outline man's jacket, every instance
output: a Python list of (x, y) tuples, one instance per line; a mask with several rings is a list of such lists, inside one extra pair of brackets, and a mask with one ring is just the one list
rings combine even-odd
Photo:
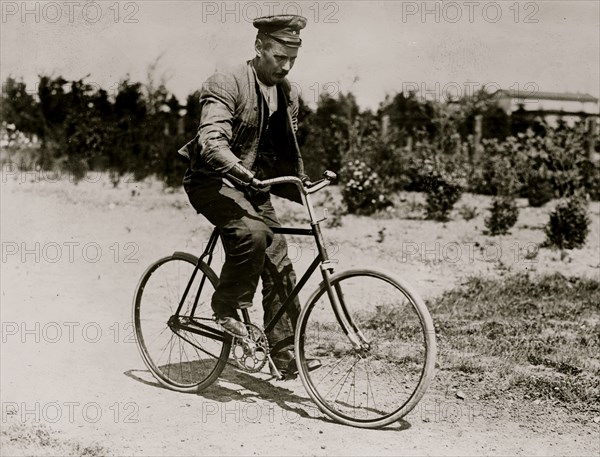
[[(178, 151), (190, 163), (184, 179), (186, 189), (204, 179), (221, 179), (236, 163), (241, 162), (247, 169), (252, 169), (257, 156), (260, 134), (268, 120), (263, 97), (259, 88), (252, 61), (234, 68), (231, 72), (214, 74), (204, 83), (200, 95), (200, 124), (197, 136)], [(304, 168), (295, 133), (297, 129), (298, 95), (286, 79), (277, 85), (278, 95), (283, 97), (279, 106), (283, 102), (287, 108), (287, 113), (285, 127), (287, 140), (281, 151), (277, 151), (277, 175), (304, 176)], [(273, 186), (271, 193), (299, 202), (300, 196), (295, 186), (291, 185)]]

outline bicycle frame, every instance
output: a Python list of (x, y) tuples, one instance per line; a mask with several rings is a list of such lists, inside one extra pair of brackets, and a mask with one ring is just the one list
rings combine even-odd
[[(285, 300), (279, 310), (267, 324), (264, 330), (267, 334), (276, 325), (315, 271), (320, 267), (327, 294), (338, 322), (356, 350), (369, 348), (369, 343), (354, 323), (346, 308), (343, 299), (342, 291), (337, 287), (334, 292), (330, 279), (334, 269), (333, 262), (329, 259), (319, 223), (326, 219), (317, 220), (310, 196), (330, 183), (330, 179), (336, 175), (326, 173), (326, 178), (305, 188), (298, 177), (283, 177), (266, 180), (260, 184), (267, 186), (285, 183), (292, 183), (298, 186), (305, 207), (309, 215), (311, 228), (270, 227), (274, 233), (306, 236), (313, 235), (317, 248), (317, 255)], [(169, 324), (172, 328), (184, 330), (221, 341), (231, 337), (223, 332), (206, 325), (194, 321), (194, 327), (182, 323), (177, 319), (196, 276), (204, 259), (209, 267), (219, 238), (219, 229), (215, 228), (210, 237), (207, 246), (199, 259), (182, 296), (175, 315), (170, 319)], [(198, 301), (207, 276), (203, 276), (196, 294), (189, 318), (193, 320)], [(273, 354), (292, 343), (295, 337), (291, 336), (277, 343), (271, 350)], [(245, 322), (250, 323), (248, 310), (242, 309), (242, 316)]]

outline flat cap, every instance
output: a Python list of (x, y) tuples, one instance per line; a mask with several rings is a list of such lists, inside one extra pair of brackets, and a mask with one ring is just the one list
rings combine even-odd
[(253, 21), (253, 25), (262, 33), (272, 38), (276, 41), (290, 47), (300, 47), (302, 42), (299, 36), (299, 31), (306, 27), (307, 21), (305, 17), (297, 15), (276, 15), (257, 18)]

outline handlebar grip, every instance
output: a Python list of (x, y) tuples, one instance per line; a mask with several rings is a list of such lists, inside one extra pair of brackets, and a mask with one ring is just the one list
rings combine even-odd
[(326, 179), (333, 180), (337, 178), (337, 174), (331, 171), (327, 170), (323, 173), (323, 175)]

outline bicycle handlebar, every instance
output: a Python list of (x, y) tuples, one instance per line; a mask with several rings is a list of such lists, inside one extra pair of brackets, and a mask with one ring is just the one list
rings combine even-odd
[(268, 179), (260, 181), (257, 183), (259, 187), (267, 187), (273, 185), (284, 184), (288, 183), (296, 185), (300, 191), (306, 195), (314, 193), (330, 184), (331, 180), (335, 179), (338, 176), (333, 172), (328, 170), (323, 173), (324, 179), (320, 180), (305, 187), (301, 179), (295, 176), (285, 176)]

